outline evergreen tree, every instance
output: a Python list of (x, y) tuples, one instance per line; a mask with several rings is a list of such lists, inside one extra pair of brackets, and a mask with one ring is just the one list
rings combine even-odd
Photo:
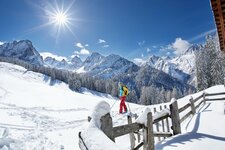
[(197, 89), (198, 91), (203, 90), (214, 85), (219, 84), (223, 84), (224, 72), (224, 58), (222, 52), (220, 52), (218, 41), (218, 39), (217, 37), (207, 36), (206, 39), (206, 43), (204, 47), (200, 52), (196, 54), (196, 65), (197, 85)]
[(138, 98), (135, 90), (130, 90), (129, 95), (127, 97), (127, 101), (134, 103), (138, 103)]

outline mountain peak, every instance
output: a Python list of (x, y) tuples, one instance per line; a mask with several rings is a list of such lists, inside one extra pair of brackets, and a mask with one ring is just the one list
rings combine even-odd
[(91, 55), (91, 57), (103, 57), (100, 53), (96, 52), (93, 52)]
[(171, 60), (171, 57), (169, 56), (163, 56), (162, 59), (167, 60)]
[(74, 56), (71, 60), (71, 62), (72, 64), (78, 66), (79, 68), (82, 64), (82, 61), (78, 56)]
[(2, 45), (0, 45), (0, 56), (10, 57), (20, 59), (31, 63), (37, 65), (41, 65), (43, 64), (43, 60), (39, 53), (37, 51), (33, 46), (31, 41), (27, 40), (21, 40), (19, 41), (15, 41), (7, 43), (5, 43)]
[(160, 57), (155, 55), (151, 55), (151, 57), (150, 55), (146, 62), (148, 65), (153, 66), (161, 59), (163, 58)]
[(97, 65), (101, 63), (104, 59), (105, 57), (100, 54), (96, 52), (93, 52), (90, 56), (89, 55), (83, 63), (84, 65), (84, 70), (88, 71), (92, 69)]
[(202, 49), (203, 47), (203, 45), (199, 44), (194, 44), (188, 48), (183, 54), (183, 55), (186, 54), (192, 54)]
[[(122, 58), (122, 57), (116, 54), (111, 54), (107, 56), (107, 58), (116, 60)], [(123, 57), (123, 59), (124, 59), (124, 58)]]

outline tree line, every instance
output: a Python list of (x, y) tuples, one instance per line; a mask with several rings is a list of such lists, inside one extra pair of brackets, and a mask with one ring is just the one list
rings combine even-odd
[[(113, 96), (118, 97), (119, 91), (118, 83), (118, 79), (114, 78), (106, 80), (91, 76), (87, 74), (78, 74), (75, 72), (67, 70), (61, 69), (52, 68), (47, 66), (31, 64), (31, 63), (24, 61), (20, 59), (8, 57), (0, 57), (0, 61), (5, 62), (11, 63), (22, 66), (28, 70), (28, 71), (32, 71), (36, 72), (41, 73), (50, 77), (53, 84), (56, 79), (64, 82), (68, 84), (69, 88), (75, 91), (80, 91), (81, 87), (84, 87), (91, 90), (109, 94)], [(171, 98), (177, 98), (182, 96), (185, 94), (190, 93), (190, 91), (188, 91), (183, 92), (175, 87), (171, 90), (166, 89), (162, 87), (157, 87), (153, 85), (147, 85), (145, 86), (139, 86), (139, 88), (129, 88), (129, 94), (127, 98), (127, 101), (134, 103), (136, 103), (146, 105), (156, 104), (170, 101)]]

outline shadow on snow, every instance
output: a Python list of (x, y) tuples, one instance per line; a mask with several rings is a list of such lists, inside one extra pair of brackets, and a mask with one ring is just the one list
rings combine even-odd
[[(161, 150), (162, 149), (166, 146), (176, 147), (178, 146), (174, 144), (185, 144), (187, 142), (193, 142), (193, 140), (200, 140), (206, 138), (212, 139), (220, 141), (224, 141), (225, 143), (225, 137), (221, 137), (207, 134), (203, 133), (199, 133), (197, 132), (199, 128), (200, 122), (201, 113), (207, 112), (213, 110), (207, 110), (211, 104), (212, 103), (208, 103), (206, 107), (204, 108), (205, 105), (202, 106), (199, 110), (197, 114), (196, 120), (195, 121), (195, 125), (192, 131), (184, 134), (175, 136), (171, 139), (162, 141), (157, 144), (156, 147), (157, 150)], [(186, 130), (188, 126), (189, 125), (193, 118), (187, 123)], [(200, 110), (203, 109), (202, 111)]]

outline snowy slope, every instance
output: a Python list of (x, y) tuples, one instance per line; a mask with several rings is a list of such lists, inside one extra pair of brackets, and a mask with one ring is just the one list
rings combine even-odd
[[(48, 77), (41, 74), (28, 71), (22, 67), (2, 62), (0, 64), (0, 141), (0, 149), (1, 147), (1, 134), (7, 129), (6, 143), (12, 142), (10, 146), (13, 150), (24, 149), (28, 150), (37, 149), (44, 149), (57, 150), (64, 147), (65, 150), (79, 149), (78, 144), (78, 132), (81, 131), (82, 126), (87, 120), (88, 115), (90, 115), (95, 105), (100, 101), (107, 101), (113, 107), (112, 114), (118, 114), (119, 103), (113, 104), (117, 100), (108, 95), (89, 91), (84, 89), (83, 94), (71, 91), (66, 84), (60, 82), (50, 83), (50, 79)], [(120, 120), (115, 120), (115, 124), (123, 122), (120, 117)], [(137, 105), (131, 104), (131, 108)]]
[[(103, 94), (83, 89), (83, 93), (77, 93), (70, 90), (66, 84), (58, 81), (54, 83), (51, 83), (49, 78), (41, 74), (28, 71), (22, 67), (2, 62), (0, 64), (0, 149), (6, 150), (10, 148), (14, 150), (23, 150), (44, 149), (55, 150), (64, 149), (68, 150), (79, 149), (78, 142), (78, 132), (82, 130), (87, 124), (87, 117), (92, 114), (94, 107), (101, 101), (109, 102), (110, 108), (109, 107), (113, 120), (113, 125), (116, 126), (127, 123), (126, 116), (120, 115), (118, 113), (119, 104), (118, 100), (108, 95)], [(208, 102), (205, 106), (201, 107), (197, 114), (191, 119), (182, 124), (182, 132), (185, 133), (168, 139), (163, 142), (156, 145), (156, 149), (190, 149), (194, 150), (205, 149), (211, 149), (213, 144), (215, 150), (225, 147), (224, 139), (225, 135), (224, 128), (225, 124), (225, 120), (223, 112), (223, 102)], [(127, 135), (116, 139), (116, 148), (123, 150), (129, 150), (129, 136)], [(129, 104), (131, 110), (139, 115), (144, 111), (146, 107), (152, 109), (153, 106), (144, 106), (132, 104)], [(223, 86), (215, 86), (205, 91), (208, 92), (219, 92), (225, 90)], [(191, 97), (188, 96), (178, 100), (179, 106), (185, 105)], [(103, 139), (104, 135), (98, 134), (95, 129), (95, 138)], [(103, 141), (101, 142), (106, 146), (109, 142)], [(191, 96), (195, 97), (201, 94), (201, 92)]]

